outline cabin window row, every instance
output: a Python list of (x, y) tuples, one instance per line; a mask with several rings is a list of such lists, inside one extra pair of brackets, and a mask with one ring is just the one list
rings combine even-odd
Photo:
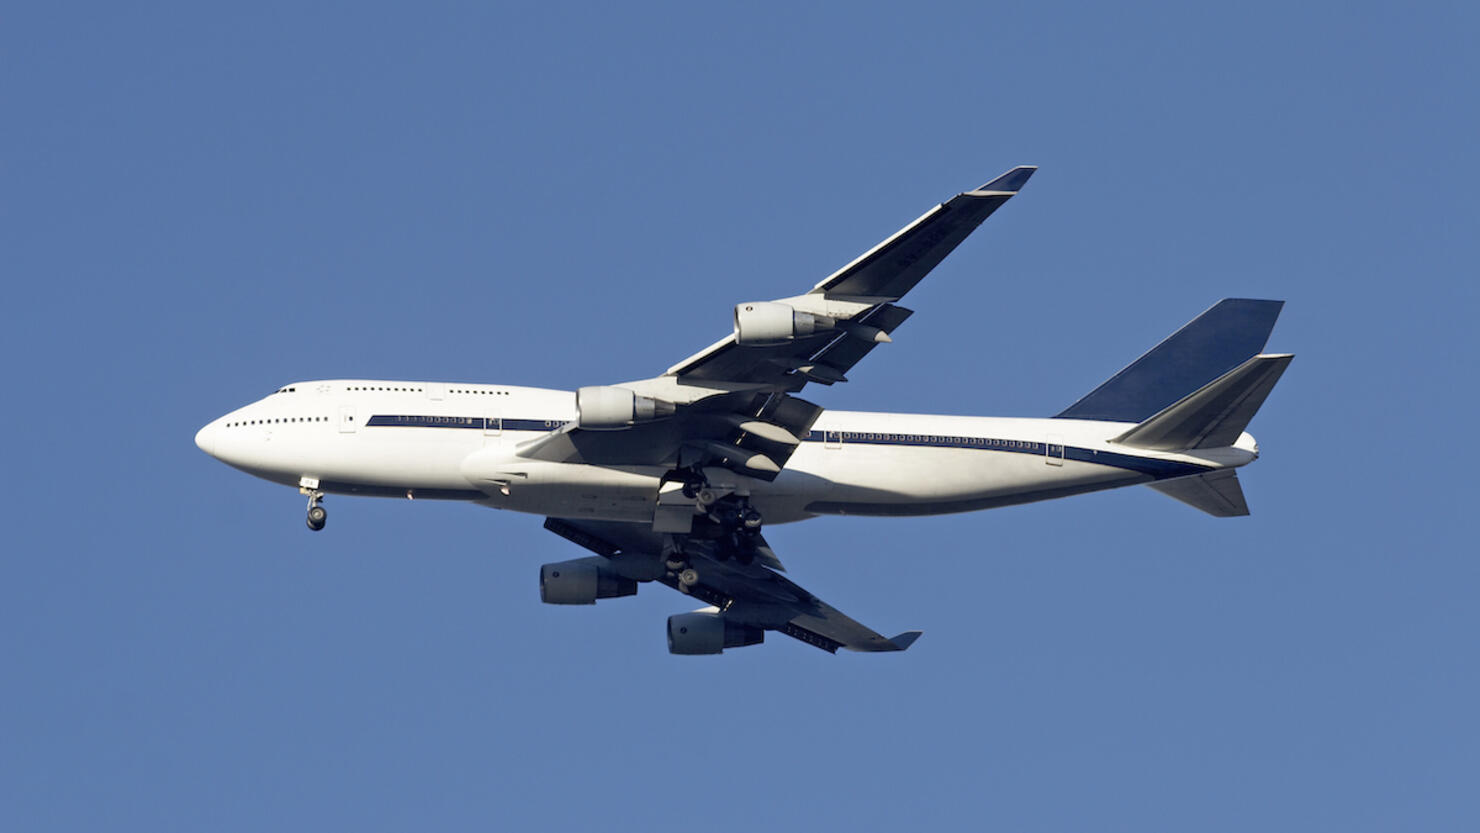
[[(844, 441), (867, 442), (893, 442), (943, 444), (1012, 449), (1033, 449), (1040, 446), (1035, 442), (974, 437), (880, 433), (868, 432), (837, 432), (827, 431), (828, 438), (839, 437)], [(820, 432), (812, 431), (809, 435), (815, 435)]]
[(226, 427), (238, 427), (273, 424), (306, 423), (327, 422), (330, 418), (323, 416), (313, 417), (295, 417), (249, 420), (229, 422)]
[(409, 415), (396, 415), (389, 417), (376, 417), (377, 420), (387, 420), (394, 419), (396, 424), (411, 425), (422, 427), (434, 427), (439, 425), (460, 426), (472, 426), (477, 427), (485, 425), (485, 419), (469, 417), (432, 415), (433, 416)]

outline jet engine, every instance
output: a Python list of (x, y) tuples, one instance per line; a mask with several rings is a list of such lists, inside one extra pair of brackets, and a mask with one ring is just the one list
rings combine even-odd
[(605, 558), (597, 556), (543, 565), (540, 572), (540, 593), (542, 602), (550, 604), (575, 605), (593, 605), (597, 599), (611, 598), (635, 595), (637, 591), (637, 581), (620, 575), (608, 566)]
[(622, 429), (638, 423), (649, 422), (672, 415), (676, 409), (672, 403), (640, 395), (628, 389), (609, 386), (587, 386), (577, 390), (577, 423), (580, 428), (591, 430), (613, 430)]
[(723, 649), (758, 644), (764, 642), (764, 630), (757, 627), (739, 624), (728, 620), (715, 608), (711, 607), (690, 613), (670, 616), (667, 625), (669, 652), (678, 655), (702, 655), (722, 653)]
[(746, 346), (760, 346), (780, 344), (834, 328), (837, 324), (836, 320), (830, 317), (797, 311), (786, 304), (774, 302), (752, 302), (736, 305), (734, 312), (735, 339), (738, 344)]

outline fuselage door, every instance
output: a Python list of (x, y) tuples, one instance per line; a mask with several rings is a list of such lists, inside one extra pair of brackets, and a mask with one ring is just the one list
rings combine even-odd
[(1045, 461), (1048, 465), (1055, 466), (1062, 466), (1064, 462), (1064, 441), (1062, 435), (1054, 434), (1049, 434), (1046, 439), (1044, 444), (1045, 452)]
[(837, 449), (842, 447), (843, 439), (841, 431), (827, 430), (824, 433), (824, 447), (830, 449)]
[(356, 414), (354, 406), (341, 406), (339, 409), (339, 431), (342, 433), (352, 433), (356, 432), (357, 428)]
[(496, 410), (486, 410), (484, 416), (484, 437), (497, 437), (501, 435), (502, 431), (502, 421), (501, 414)]

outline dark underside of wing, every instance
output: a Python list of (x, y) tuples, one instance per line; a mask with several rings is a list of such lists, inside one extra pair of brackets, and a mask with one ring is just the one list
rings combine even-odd
[[(908, 632), (889, 639), (850, 618), (762, 562), (780, 564), (762, 539), (763, 554), (748, 565), (719, 555), (717, 542), (694, 538), (686, 543), (685, 554), (701, 578), (687, 593), (701, 602), (717, 607), (728, 621), (779, 632), (833, 653), (839, 648), (865, 652), (900, 651), (912, 644), (919, 632)], [(664, 536), (643, 524), (551, 518), (544, 523), (548, 530), (608, 559), (613, 569), (640, 580), (658, 581), (676, 589), (678, 584), (662, 571)]]

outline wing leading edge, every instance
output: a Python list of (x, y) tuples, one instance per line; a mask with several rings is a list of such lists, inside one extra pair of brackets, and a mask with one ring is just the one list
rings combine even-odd
[(1036, 166), (1018, 166), (974, 190), (964, 192), (931, 210), (815, 286), (812, 293), (890, 298), (896, 300), (908, 292), (993, 213), (1020, 190), (1037, 170)]
[(1018, 166), (976, 189), (960, 194), (930, 210), (813, 287), (807, 294), (777, 301), (839, 319), (845, 326), (778, 345), (758, 348), (738, 345), (735, 333), (669, 369), (666, 374), (684, 380), (718, 380), (799, 388), (810, 380), (831, 385), (862, 359), (880, 341), (874, 331), (890, 335), (912, 312), (893, 305), (915, 286), (992, 214), (1021, 189), (1037, 169), (1033, 166)]
[(672, 417), (619, 430), (589, 431), (572, 424), (519, 450), (520, 456), (544, 460), (611, 465), (723, 466), (750, 477), (772, 479), (781, 471), (799, 439), (805, 436), (822, 409), (793, 395), (811, 382), (826, 385), (847, 381), (847, 373), (909, 318), (912, 312), (895, 304), (1030, 179), (1037, 167), (1021, 165), (982, 185), (940, 204), (831, 275), (803, 295), (766, 302), (762, 306), (784, 307), (827, 324), (777, 343), (740, 344), (737, 331), (671, 368), (661, 376), (616, 386), (674, 405)]

